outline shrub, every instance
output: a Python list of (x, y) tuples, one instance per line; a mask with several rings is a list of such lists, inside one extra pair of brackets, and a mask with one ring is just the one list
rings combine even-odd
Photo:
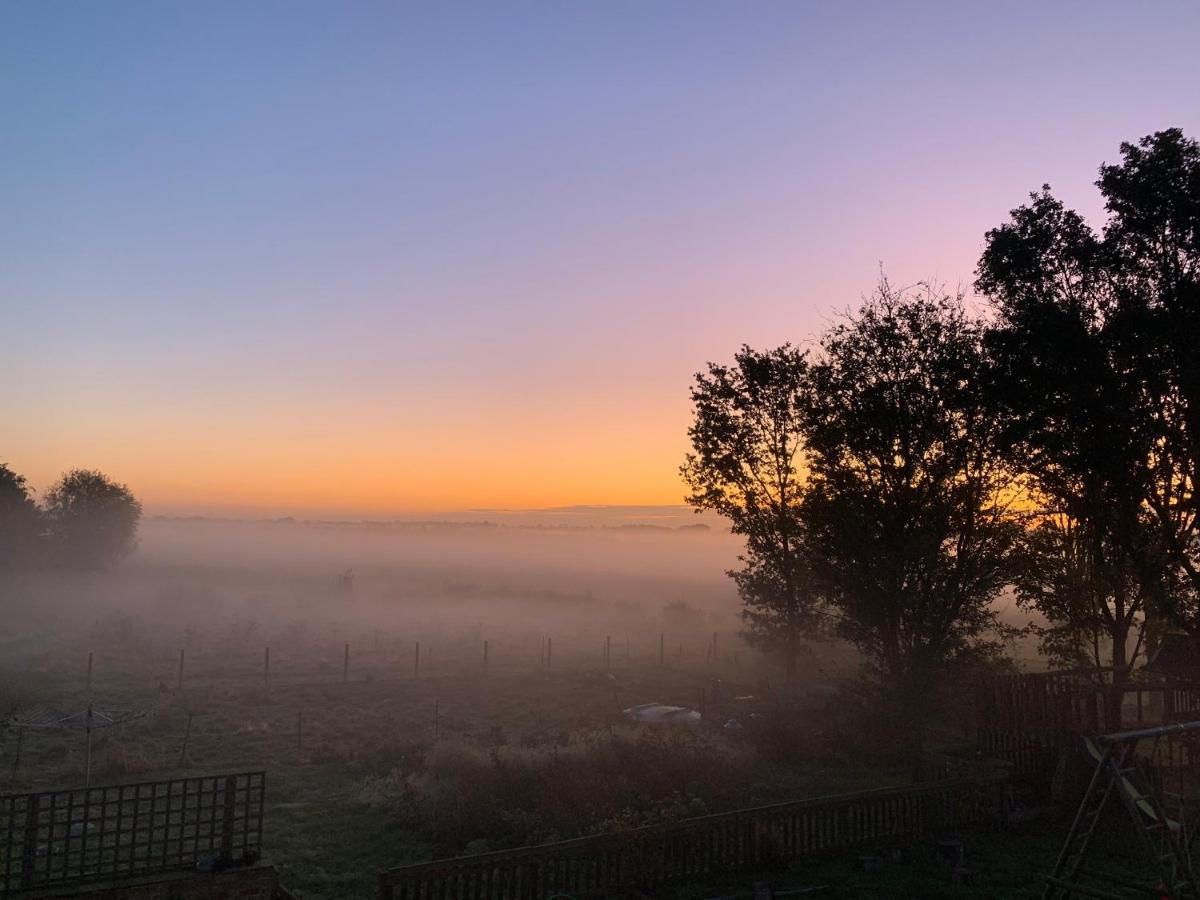
[(616, 830), (684, 818), (739, 806), (763, 776), (761, 759), (750, 747), (707, 732), (681, 729), (630, 729), (574, 736), (564, 746), (495, 746), (490, 749), (465, 743), (441, 743), (432, 748), (421, 767), (368, 780), (362, 789), (363, 800), (392, 810), (402, 824), (425, 832), (445, 850), (455, 851), (484, 838), (492, 846), (512, 846), (563, 839), (583, 833)]

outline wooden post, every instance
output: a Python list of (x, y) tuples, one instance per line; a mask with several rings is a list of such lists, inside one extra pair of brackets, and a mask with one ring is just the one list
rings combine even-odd
[(89, 651), (87, 664), (86, 685), (86, 690), (90, 693), (92, 685), (93, 661), (94, 651)]
[(17, 733), (15, 753), (12, 776), (14, 781), (16, 779), (21, 761), (21, 754), (25, 729), (23, 726), (18, 726)]
[(489, 643), (486, 639), (483, 642), (483, 674), (487, 676), (488, 670)]
[(414, 647), (414, 679), (419, 679), (420, 675), (420, 642), (416, 640)]
[(344, 646), (343, 682), (348, 682), (348, 678), (350, 659), (350, 645), (347, 641)]
[(221, 854), (220, 858), (227, 863), (232, 860), (234, 840), (236, 781), (237, 775), (227, 775), (224, 784)]
[(85, 775), (85, 788), (89, 788), (92, 763), (92, 731), (93, 709), (92, 704), (89, 703), (86, 714), (86, 752)]
[(186, 767), (188, 758), (187, 753), (193, 718), (193, 712), (189, 710), (179, 762), (180, 768)]
[(37, 873), (37, 863), (39, 844), (39, 815), (41, 804), (41, 794), (31, 794), (26, 801), (26, 815), (22, 853), (21, 880), (21, 887), (26, 888), (33, 886), (35, 877)]
[(264, 648), (264, 686), (269, 688), (270, 674), (270, 649), (269, 645)]
[(179, 657), (177, 688), (178, 690), (182, 690), (183, 686), (185, 659), (185, 650), (180, 648)]

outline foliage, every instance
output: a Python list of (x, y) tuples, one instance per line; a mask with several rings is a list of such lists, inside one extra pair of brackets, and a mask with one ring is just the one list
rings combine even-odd
[(680, 819), (737, 806), (764, 773), (752, 750), (693, 729), (580, 734), (562, 746), (522, 747), (498, 746), (489, 750), (475, 744), (439, 742), (416, 766), (402, 767), (381, 778), (369, 779), (362, 790), (365, 801), (391, 809), (403, 824), (428, 831), (433, 839), (449, 848), (461, 848), (482, 837), (496, 848), (543, 842), (593, 832)]
[(1164, 597), (1164, 613), (1200, 640), (1200, 418), (1200, 289), (1200, 146), (1177, 129), (1169, 129), (1121, 146), (1121, 163), (1101, 167), (1098, 185), (1110, 214), (1105, 227), (1106, 275), (1113, 280), (1119, 340), (1126, 365), (1137, 379), (1142, 401), (1138, 409), (1149, 449), (1142, 462), (1144, 496), (1175, 567), (1165, 578), (1176, 581), (1176, 590)]
[(0, 570), (17, 568), (29, 565), (36, 561), (42, 526), (40, 511), (30, 493), (25, 478), (11, 470), (7, 465), (0, 463)]
[(76, 469), (67, 473), (46, 495), (45, 507), (52, 558), (65, 568), (100, 569), (112, 567), (130, 553), (135, 545), (137, 526), (141, 516), (141, 506), (126, 486), (119, 484), (98, 471)]
[(732, 366), (709, 364), (706, 372), (698, 373), (691, 393), (695, 416), (689, 432), (692, 448), (681, 471), (690, 491), (687, 501), (698, 509), (714, 510), (730, 520), (733, 532), (747, 538), (742, 570), (731, 572), (744, 603), (749, 636), (760, 644), (783, 650), (789, 676), (794, 675), (801, 637), (814, 631), (819, 621), (814, 595), (810, 589), (798, 514), (803, 488), (803, 414), (810, 393), (806, 354), (787, 344), (772, 351), (760, 352), (743, 345)]
[[(1200, 636), (1200, 618), (1195, 477), (1200, 470), (1200, 370), (1194, 350), (1200, 329), (1200, 148), (1174, 128), (1122, 146), (1122, 163), (1102, 167), (1099, 184), (1110, 216), (1099, 236), (1044, 188), (988, 235), (976, 286), (993, 301), (999, 318), (987, 341), (997, 361), (994, 406), (1007, 423), (1008, 462), (1030, 478), (1044, 524), (1031, 536), (1022, 584), (1024, 600), (1051, 617), (1057, 655), (1087, 657), (1099, 681), (1106, 661), (1092, 644), (1104, 637), (1112, 665), (1110, 714), (1117, 715), (1121, 686), (1133, 666), (1149, 617), (1161, 612)], [(1131, 632), (1136, 637), (1132, 656), (1127, 652)]]
[(991, 605), (1008, 580), (1010, 556), (1021, 527), (1011, 508), (1013, 487), (997, 450), (997, 429), (981, 400), (988, 366), (981, 348), (981, 324), (968, 315), (960, 297), (947, 296), (928, 286), (896, 291), (885, 280), (860, 309), (829, 330), (822, 341), (822, 360), (813, 366), (811, 404), (807, 426), (811, 479), (802, 510), (815, 579), (837, 622), (838, 633), (864, 652), (873, 684), (892, 699), (903, 720), (915, 726), (938, 684), (955, 666), (998, 649), (993, 636), (1001, 630)]

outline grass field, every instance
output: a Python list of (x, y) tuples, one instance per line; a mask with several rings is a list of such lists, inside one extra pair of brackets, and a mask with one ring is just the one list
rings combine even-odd
[[(672, 636), (676, 651), (658, 665), (658, 634), (614, 639), (606, 666), (602, 635), (559, 635), (547, 668), (541, 642), (499, 633), (489, 638), (488, 672), (483, 672), (482, 641), (473, 630), (424, 641), (421, 677), (413, 677), (413, 641), (339, 626), (272, 648), (270, 683), (266, 683), (263, 648), (230, 636), (228, 628), (189, 635), (180, 690), (178, 651), (163, 649), (166, 635), (109, 624), (95, 640), (98, 651), (29, 634), (8, 649), (26, 662), (7, 688), (17, 716), (38, 705), (73, 714), (87, 709), (137, 713), (141, 717), (91, 733), (90, 776), (93, 784), (259, 768), (268, 771), (264, 843), (288, 886), (310, 900), (373, 895), (378, 870), (441, 855), (574, 835), (570, 832), (617, 828), (793, 797), (897, 783), (906, 773), (883, 766), (855, 766), (817, 740), (792, 764), (787, 746), (766, 754), (743, 735), (708, 726), (689, 732), (628, 724), (620, 710), (649, 701), (697, 706), (703, 690), (709, 721), (772, 715), (774, 693), (747, 648), (722, 635), (716, 662), (708, 658), (710, 635)], [(88, 734), (76, 728), (4, 729), (0, 771), (9, 792), (81, 785), (88, 774)], [(511, 802), (491, 804), (488, 819), (478, 798), (501, 792), (516, 778), (524, 779)], [(91, 691), (86, 688), (88, 652), (93, 653)], [(351, 643), (349, 672), (343, 672), (345, 640)], [(572, 772), (560, 762), (566, 754), (579, 766)], [(722, 680), (715, 704), (712, 693), (716, 677)], [(508, 808), (525, 807), (515, 821)]]
[[(434, 858), (557, 839), (778, 801), (906, 783), (913, 769), (878, 752), (882, 731), (874, 721), (846, 721), (828, 704), (830, 685), (854, 665), (843, 650), (823, 647), (804, 656), (799, 694), (780, 690), (780, 671), (736, 636), (730, 615), (676, 602), (679, 580), (627, 583), (608, 573), (592, 584), (479, 589), (454, 585), (441, 569), (416, 579), (434, 599), (390, 589), (401, 577), (391, 570), (360, 581), (357, 600), (332, 595), (325, 576), (265, 576), (251, 569), (133, 571), (126, 577), (17, 585), (24, 602), (0, 627), (0, 701), (5, 718), (40, 706), (74, 714), (88, 709), (133, 713), (134, 719), (92, 732), (89, 774), (93, 784), (259, 769), (267, 770), (264, 847), (288, 887), (307, 900), (375, 896), (380, 869)], [(80, 729), (0, 728), (0, 783), (11, 792), (82, 786), (89, 773), (88, 736)], [(856, 886), (854, 896), (1022, 896), (951, 884), (950, 874), (917, 851), (878, 872), (859, 872), (853, 855), (780, 872), (780, 886), (827, 883)], [(646, 701), (705, 708), (705, 725), (688, 731), (630, 724), (620, 710)], [(983, 835), (977, 851), (1005, 892), (1037, 881), (1032, 868), (1004, 855), (1009, 836)], [(679, 897), (705, 897), (751, 889), (745, 882), (677, 888)], [(940, 733), (950, 743), (969, 744), (971, 723), (965, 717)], [(1028, 856), (1053, 862), (1054, 842), (1032, 835)], [(563, 535), (534, 537), (558, 549)], [(721, 726), (732, 717), (744, 727), (729, 732)], [(700, 543), (678, 567), (702, 556)]]

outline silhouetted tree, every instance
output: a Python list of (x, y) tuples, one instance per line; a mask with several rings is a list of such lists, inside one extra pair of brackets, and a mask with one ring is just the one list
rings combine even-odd
[[(1003, 226), (989, 232), (976, 286), (995, 301), (999, 317), (989, 342), (999, 362), (998, 399), (1010, 426), (1012, 462), (1031, 475), (1039, 499), (1050, 512), (1068, 517), (1071, 539), (1080, 545), (1074, 572), (1045, 573), (1081, 594), (1069, 602), (1051, 602), (1053, 612), (1074, 617), (1057, 623), (1072, 630), (1098, 622), (1104, 626), (1111, 666), (1109, 716), (1118, 725), (1123, 684), (1133, 666), (1147, 618), (1163, 614), (1200, 639), (1200, 527), (1196, 486), (1200, 470), (1200, 269), (1200, 147), (1173, 128), (1121, 146), (1122, 162), (1101, 167), (1098, 183), (1110, 213), (1100, 236), (1043, 188)], [(1093, 660), (1101, 681), (1102, 659)], [(1138, 632), (1130, 655), (1131, 631)], [(1077, 577), (1084, 562), (1087, 579)]]
[(41, 518), (40, 511), (28, 490), (26, 478), (14, 472), (5, 464), (0, 464), (0, 569), (10, 569), (32, 565), (37, 561), (41, 531)]
[(1178, 589), (1167, 596), (1163, 612), (1200, 641), (1200, 351), (1200, 173), (1200, 146), (1177, 129), (1169, 129), (1121, 146), (1121, 162), (1101, 167), (1098, 183), (1109, 214), (1104, 231), (1106, 273), (1114, 283), (1116, 336), (1124, 362), (1137, 377), (1148, 450), (1143, 462), (1145, 496), (1176, 569), (1165, 578), (1179, 578)]
[(68, 568), (94, 569), (111, 567), (125, 557), (135, 547), (137, 526), (141, 515), (141, 506), (126, 486), (117, 483), (98, 471), (76, 469), (67, 473), (46, 495), (45, 507), (52, 557), (56, 563)]
[(783, 652), (789, 678), (795, 674), (801, 639), (815, 627), (814, 603), (797, 514), (803, 487), (802, 463), (804, 448), (801, 426), (809, 391), (808, 364), (803, 353), (787, 344), (772, 351), (760, 352), (744, 346), (731, 366), (709, 364), (707, 371), (697, 374), (691, 394), (695, 415), (689, 431), (693, 452), (688, 454), (681, 471), (690, 491), (686, 501), (699, 509), (715, 510), (731, 522), (732, 531), (747, 539), (742, 569), (728, 573), (735, 579), (744, 604), (749, 639)]
[(871, 683), (883, 693), (918, 750), (922, 739), (922, 721), (955, 666), (997, 651), (1001, 628), (991, 604), (1009, 580), (1010, 553), (1021, 527), (1010, 509), (1013, 489), (996, 447), (997, 430), (981, 399), (986, 365), (981, 349), (981, 325), (967, 314), (961, 300), (925, 286), (914, 290), (893, 290), (885, 280), (857, 311), (829, 330), (822, 339), (822, 359), (812, 367), (811, 407), (806, 430), (812, 475), (802, 510), (816, 581), (837, 622), (837, 631), (865, 654)]
[[(1036, 523), (1023, 535), (1014, 582), (1020, 606), (1043, 613), (1049, 624), (1037, 627), (1043, 653), (1055, 664), (1091, 674), (1096, 684), (1107, 691), (1106, 718), (1110, 727), (1120, 727), (1122, 703), (1130, 669), (1149, 641), (1149, 610), (1156, 609), (1161, 595), (1176, 589), (1162, 579), (1168, 571), (1162, 544), (1148, 515), (1141, 518), (1137, 564), (1131, 564), (1128, 553), (1111, 543), (1111, 535), (1103, 535), (1098, 542), (1092, 524), (1041, 508)], [(1109, 665), (1114, 656), (1125, 663), (1115, 670)]]
[[(1004, 446), (1010, 467), (1027, 477), (1040, 523), (1024, 543), (1028, 552), (1017, 587), (1022, 602), (1041, 611), (1051, 622), (1050, 637), (1058, 660), (1085, 663), (1096, 683), (1108, 691), (1107, 717), (1112, 727), (1119, 727), (1123, 688), (1137, 659), (1146, 618), (1147, 587), (1157, 583), (1148, 566), (1161, 546), (1147, 526), (1143, 497), (1145, 466), (1150, 450), (1140, 383), (1122, 348), (1120, 316), (1105, 245), (1076, 213), (1068, 210), (1044, 188), (1028, 204), (1012, 211), (1011, 221), (987, 233), (976, 289), (991, 299), (998, 316), (986, 339), (995, 362), (991, 397), (997, 418), (1004, 423)], [(1104, 654), (1089, 645), (1102, 641)], [(1131, 632), (1136, 636), (1132, 654), (1129, 648)]]

